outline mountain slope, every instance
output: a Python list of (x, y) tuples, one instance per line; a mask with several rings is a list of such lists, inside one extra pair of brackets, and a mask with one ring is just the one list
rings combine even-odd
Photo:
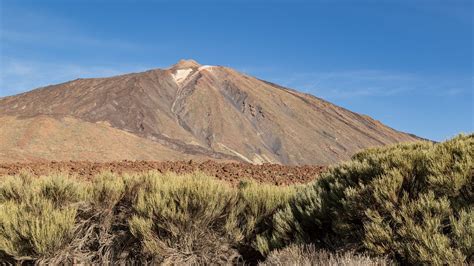
[(211, 159), (178, 152), (153, 141), (144, 139), (127, 132), (113, 128), (105, 123), (91, 123), (68, 117), (57, 118), (41, 115), (33, 118), (17, 118), (9, 116), (0, 117), (0, 162), (36, 161), (49, 160), (61, 161), (66, 160), (108, 161), (125, 160), (152, 160), (158, 158), (166, 158), (170, 160)]
[[(0, 116), (31, 117), (42, 115), (58, 117), (70, 117), (86, 122), (94, 123), (107, 122), (111, 127), (131, 133), (144, 139), (150, 140), (178, 153), (199, 156), (259, 163), (268, 162), (287, 164), (328, 164), (349, 158), (354, 152), (367, 147), (416, 140), (414, 136), (396, 131), (368, 117), (354, 113), (318, 98), (292, 90), (242, 74), (230, 68), (217, 66), (203, 66), (191, 60), (181, 61), (168, 69), (158, 69), (108, 78), (82, 79), (46, 87), (22, 94), (0, 99)], [(164, 155), (155, 159), (170, 159)]]

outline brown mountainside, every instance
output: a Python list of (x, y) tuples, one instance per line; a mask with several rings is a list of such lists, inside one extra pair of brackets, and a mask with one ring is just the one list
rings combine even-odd
[[(230, 68), (218, 66), (203, 66), (191, 60), (183, 60), (168, 69), (159, 69), (107, 78), (81, 79), (42, 88), (18, 95), (0, 99), (0, 137), (0, 158), (24, 157), (18, 155), (26, 152), (29, 159), (47, 159), (60, 157), (64, 160), (75, 159), (93, 160), (122, 159), (138, 159), (173, 160), (183, 158), (235, 160), (256, 163), (270, 162), (285, 164), (328, 164), (346, 159), (358, 150), (372, 146), (418, 140), (414, 136), (394, 130), (369, 117), (357, 114), (310, 95), (291, 90), (238, 72)], [(25, 123), (36, 123), (37, 119), (51, 119), (50, 123), (56, 124), (54, 134), (43, 134), (44, 128), (26, 127)], [(72, 149), (59, 151), (61, 147), (72, 146), (80, 150), (82, 146), (89, 151), (89, 156)], [(85, 124), (90, 129), (81, 131), (81, 141), (73, 127), (83, 128)], [(49, 145), (33, 145), (33, 141)]]

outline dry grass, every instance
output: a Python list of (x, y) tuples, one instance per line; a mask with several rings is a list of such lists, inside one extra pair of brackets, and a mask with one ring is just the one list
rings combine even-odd
[(265, 261), (258, 264), (261, 266), (268, 266), (272, 265), (283, 266), (297, 265), (304, 266), (314, 266), (318, 265), (333, 266), (338, 266), (342, 265), (349, 266), (381, 266), (390, 265), (394, 264), (385, 258), (373, 258), (366, 255), (357, 255), (352, 252), (336, 253), (329, 252), (325, 250), (319, 250), (313, 245), (291, 245), (283, 249), (272, 251), (268, 256)]

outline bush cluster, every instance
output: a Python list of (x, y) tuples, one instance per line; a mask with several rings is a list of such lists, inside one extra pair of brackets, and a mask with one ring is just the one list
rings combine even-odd
[(335, 250), (348, 249), (367, 252), (373, 255), (391, 257), (401, 263), (412, 264), (460, 264), (465, 261), (473, 261), (474, 251), (474, 136), (461, 135), (451, 140), (437, 144), (426, 142), (411, 144), (399, 144), (391, 147), (370, 149), (357, 154), (348, 162), (331, 169), (312, 184), (300, 190), (294, 200), (276, 213), (273, 219), (274, 226), (261, 242), (260, 249), (263, 253), (294, 243), (313, 243), (319, 248)]
[(249, 182), (242, 182), (239, 187), (233, 187), (226, 183), (199, 173), (180, 176), (172, 173), (164, 174), (150, 172), (145, 174), (118, 176), (107, 172), (87, 182), (61, 175), (38, 178), (32, 178), (27, 174), (2, 178), (0, 185), (0, 260), (12, 262), (61, 263), (113, 263), (218, 264), (238, 263), (244, 260), (243, 255), (256, 257), (246, 257), (245, 260), (258, 260), (260, 255), (254, 247), (257, 235), (265, 230), (276, 210), (287, 204), (294, 194), (294, 187), (280, 187)]
[(34, 179), (28, 173), (0, 178), (0, 262), (10, 263), (85, 264), (133, 263), (148, 264), (227, 264), (254, 263), (285, 265), (291, 264), (314, 265), (320, 263), (327, 265), (385, 265), (392, 261), (404, 264), (459, 264), (474, 261), (474, 136), (461, 135), (451, 140), (437, 144), (422, 142), (367, 150), (355, 155), (352, 160), (332, 168), (311, 184), (281, 187), (244, 181), (237, 188), (198, 172), (182, 176), (155, 172), (120, 176), (106, 172), (88, 182), (59, 174)]

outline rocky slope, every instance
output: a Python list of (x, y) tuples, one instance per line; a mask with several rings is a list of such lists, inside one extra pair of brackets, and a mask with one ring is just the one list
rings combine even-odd
[[(0, 129), (0, 136), (8, 136), (0, 139), (0, 158), (26, 152), (29, 159), (39, 158), (48, 159), (55, 154), (44, 149), (58, 149), (75, 142), (74, 146), (88, 145), (100, 160), (101, 153), (110, 154), (126, 148), (127, 153), (117, 153), (114, 159), (138, 159), (173, 160), (179, 157), (185, 158), (232, 160), (256, 163), (270, 162), (285, 164), (329, 164), (349, 158), (354, 152), (367, 147), (417, 140), (415, 136), (394, 130), (369, 117), (354, 113), (313, 96), (282, 87), (238, 72), (228, 67), (216, 66), (203, 66), (192, 60), (183, 60), (168, 69), (159, 69), (107, 78), (81, 79), (42, 88), (18, 95), (0, 99), (0, 118), (4, 117)], [(70, 133), (71, 128), (63, 121), (73, 121), (86, 124), (91, 128), (80, 134), (108, 139), (91, 144), (86, 141), (77, 142), (78, 136)], [(24, 130), (22, 124), (46, 117), (60, 124), (54, 134), (44, 134), (43, 128)], [(88, 159), (76, 150), (70, 149), (57, 154), (62, 160), (77, 159)], [(25, 149), (26, 142), (33, 141), (49, 143), (47, 147), (41, 145)], [(109, 138), (113, 131), (121, 137)], [(100, 131), (104, 126), (108, 129)]]

